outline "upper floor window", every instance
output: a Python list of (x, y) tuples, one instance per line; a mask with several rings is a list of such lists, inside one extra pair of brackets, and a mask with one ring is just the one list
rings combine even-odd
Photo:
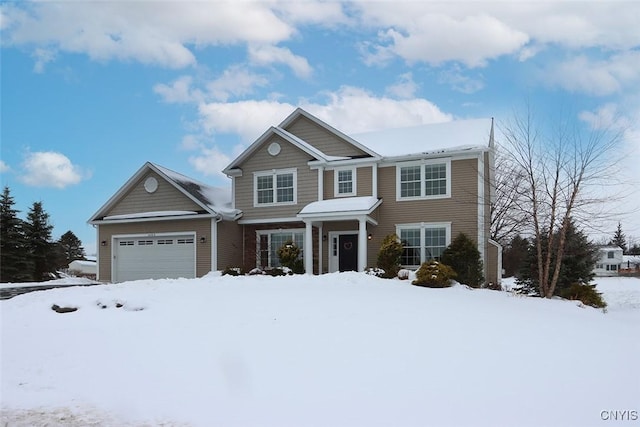
[(297, 182), (297, 174), (295, 169), (288, 169), (284, 170), (276, 170), (254, 173), (254, 206), (263, 206), (281, 204), (296, 204)]
[(450, 197), (451, 189), (450, 159), (439, 159), (419, 162), (409, 162), (397, 165), (397, 200), (414, 199), (439, 198)]
[(335, 190), (334, 192), (336, 197), (341, 196), (356, 196), (356, 168), (351, 168), (349, 169), (338, 169), (334, 171), (334, 186)]
[(608, 259), (613, 259), (614, 257), (614, 252), (612, 251), (608, 251), (608, 255), (607, 253)]

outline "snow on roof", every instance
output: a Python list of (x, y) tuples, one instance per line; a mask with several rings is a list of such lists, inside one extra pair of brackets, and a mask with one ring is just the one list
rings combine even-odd
[(470, 119), (401, 128), (394, 128), (353, 135), (352, 137), (384, 157), (396, 157), (420, 154), (433, 154), (443, 152), (478, 149), (487, 149), (489, 145), (491, 126), (491, 119)]
[(365, 196), (363, 197), (357, 197), (339, 198), (313, 202), (307, 205), (300, 211), (299, 215), (312, 215), (332, 213), (348, 213), (363, 212), (370, 213), (379, 203), (379, 199), (371, 196)]
[(156, 164), (152, 164), (156, 168), (194, 198), (204, 205), (208, 206), (212, 210), (220, 214), (226, 219), (234, 219), (240, 214), (239, 210), (232, 208), (232, 202), (231, 189), (210, 186), (206, 184), (197, 181), (191, 178)]

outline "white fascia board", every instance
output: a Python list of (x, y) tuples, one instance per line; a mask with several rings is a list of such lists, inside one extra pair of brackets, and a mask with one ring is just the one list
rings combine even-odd
[(124, 223), (153, 222), (157, 221), (178, 220), (193, 219), (220, 218), (220, 215), (216, 214), (198, 214), (196, 215), (165, 216), (163, 217), (145, 217), (126, 219), (102, 220), (94, 220), (89, 222), (89, 224), (94, 225), (123, 224)]
[(347, 212), (349, 213), (341, 212), (324, 213), (310, 214), (306, 214), (302, 216), (299, 216), (299, 221), (301, 220), (305, 222), (312, 221), (316, 222), (343, 221), (356, 221), (362, 219), (371, 224), (375, 226), (378, 226), (378, 221), (369, 216), (367, 211), (359, 211), (357, 212)]
[(363, 167), (369, 167), (378, 164), (381, 160), (380, 156), (375, 158), (360, 158), (354, 159), (336, 160), (328, 162), (321, 162), (313, 160), (308, 162), (308, 164), (312, 169), (316, 169), (320, 167), (324, 167), (328, 170), (333, 170), (338, 168), (350, 166)]
[(243, 225), (262, 224), (277, 223), (300, 222), (302, 221), (296, 217), (284, 217), (280, 218), (271, 218), (249, 219), (244, 219), (238, 220), (238, 224)]
[(398, 163), (402, 162), (420, 160), (446, 158), (450, 158), (453, 160), (463, 160), (476, 159), (485, 152), (490, 151), (487, 149), (469, 151), (468, 150), (462, 151), (452, 151), (436, 153), (423, 153), (400, 156), (388, 157), (383, 158), (379, 165), (381, 167), (387, 167), (394, 166)]

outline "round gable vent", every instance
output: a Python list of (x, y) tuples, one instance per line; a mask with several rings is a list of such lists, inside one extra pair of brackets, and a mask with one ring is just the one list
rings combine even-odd
[(274, 142), (270, 144), (267, 150), (270, 155), (273, 156), (277, 156), (281, 151), (281, 147), (279, 143), (275, 142)]
[(150, 177), (145, 180), (144, 185), (145, 190), (149, 193), (152, 193), (156, 191), (158, 187), (158, 182), (154, 177)]

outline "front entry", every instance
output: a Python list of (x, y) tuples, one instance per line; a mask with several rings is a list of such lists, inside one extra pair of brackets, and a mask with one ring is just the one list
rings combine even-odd
[(340, 234), (338, 237), (338, 267), (339, 271), (358, 271), (358, 264), (357, 260), (358, 252), (358, 234)]

